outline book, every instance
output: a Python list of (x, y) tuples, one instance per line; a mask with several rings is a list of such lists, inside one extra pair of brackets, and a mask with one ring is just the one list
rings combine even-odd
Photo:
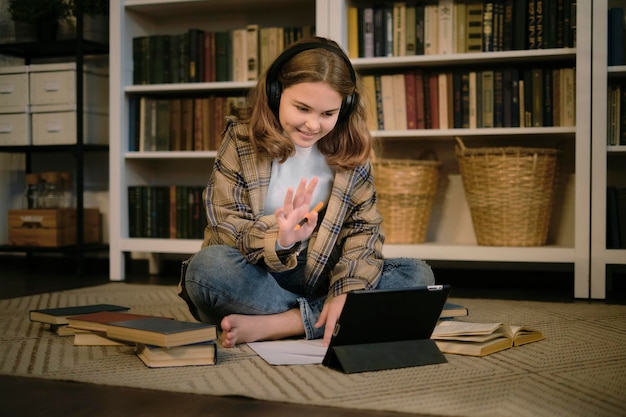
[(444, 306), (440, 315), (440, 318), (448, 318), (465, 316), (469, 316), (469, 309), (462, 305), (450, 302), (446, 302)]
[(347, 12), (347, 21), (348, 43), (348, 57), (351, 59), (357, 58), (360, 56), (359, 51), (359, 8), (356, 6), (349, 6)]
[(41, 309), (29, 310), (29, 317), (30, 321), (38, 322), (56, 325), (64, 325), (69, 323), (67, 317), (103, 311), (126, 311), (131, 308), (128, 307), (110, 304), (94, 304), (90, 305), (74, 306)]
[(436, 343), (441, 352), (445, 353), (475, 356), (484, 356), (504, 350), (545, 339), (545, 337), (541, 331), (525, 326), (509, 325), (502, 323), (483, 323), (449, 320), (438, 322), (434, 329), (431, 337)]
[(393, 88), (393, 74), (384, 74), (380, 76), (381, 83), (382, 105), (383, 125), (385, 131), (396, 130), (395, 123), (394, 89)]
[(257, 81), (259, 74), (259, 52), (258, 48), (259, 40), (259, 24), (248, 24), (246, 27), (246, 51), (247, 57), (246, 61), (247, 77), (247, 81)]
[(392, 3), (393, 23), (393, 56), (407, 56), (406, 47), (406, 3), (403, 1), (397, 1)]
[(148, 318), (108, 323), (106, 329), (107, 337), (116, 339), (165, 347), (179, 346), (189, 344), (213, 340), (217, 338), (217, 329), (215, 325), (203, 323), (182, 321), (157, 317), (152, 318)]
[(364, 89), (364, 95), (367, 102), (367, 121), (368, 129), (372, 131), (374, 130), (378, 130), (378, 113), (376, 99), (376, 95), (375, 76), (371, 74), (365, 74), (362, 78)]
[(400, 73), (392, 74), (392, 91), (394, 115), (394, 126), (395, 130), (407, 130), (407, 117), (406, 98), (406, 94), (404, 74)]
[(79, 331), (74, 334), (74, 339), (73, 344), (76, 346), (122, 346), (132, 344), (132, 342), (128, 342), (117, 340), (112, 339), (107, 337), (105, 332), (97, 331), (80, 331), (80, 329), (75, 329)]
[(467, 3), (466, 8), (466, 52), (482, 52), (483, 36), (483, 5), (482, 1), (472, 0)]
[(362, 22), (361, 35), (363, 46), (363, 53), (359, 55), (362, 57), (370, 58), (375, 56), (374, 33), (375, 35), (374, 24), (374, 10), (371, 6), (369, 7), (363, 7), (360, 11)]
[(416, 55), (417, 26), (416, 15), (416, 4), (408, 1), (406, 5), (405, 16), (405, 54), (408, 56)]
[(426, 4), (424, 7), (424, 55), (435, 55), (439, 53), (439, 47), (438, 43), (439, 37), (439, 13), (438, 4)]
[(439, 0), (438, 5), (438, 26), (437, 33), (438, 41), (437, 39), (438, 53), (441, 54), (450, 54), (455, 53), (455, 40), (454, 13), (454, 0)]
[(217, 344), (213, 341), (208, 341), (197, 343), (174, 347), (166, 348), (147, 344), (137, 343), (135, 351), (138, 357), (143, 361), (145, 365), (152, 368), (181, 366), (204, 365), (213, 365), (217, 363)]
[(120, 311), (98, 311), (98, 312), (67, 317), (68, 326), (77, 329), (105, 332), (107, 323), (119, 321), (132, 320), (154, 317), (156, 316), (131, 313)]

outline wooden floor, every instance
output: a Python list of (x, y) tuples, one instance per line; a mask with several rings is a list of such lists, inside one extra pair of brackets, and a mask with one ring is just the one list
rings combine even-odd
[[(72, 417), (76, 416), (103, 417), (145, 416), (156, 417), (227, 417), (231, 416), (280, 417), (312, 417), (323, 416), (352, 417), (401, 416), (406, 414), (331, 408), (261, 401), (238, 397), (218, 397), (86, 384), (82, 383), (4, 376), (0, 376), (0, 416), (21, 417), (55, 416)], [(549, 271), (514, 271), (501, 268), (487, 271), (464, 266), (446, 269), (433, 265), (438, 283), (446, 283), (452, 286), (451, 297), (466, 297), (566, 301), (573, 300), (573, 280), (571, 271), (556, 269)], [(36, 257), (29, 260), (20, 256), (0, 256), (0, 295), (3, 299), (101, 284), (108, 282), (108, 261), (104, 259), (86, 260), (83, 276), (76, 276), (73, 263), (58, 258)], [(133, 262), (125, 281), (138, 284), (175, 285), (177, 281), (178, 263), (164, 264), (163, 273), (156, 277), (148, 274), (146, 264)], [(606, 302), (626, 304), (626, 275), (616, 273), (611, 292)]]

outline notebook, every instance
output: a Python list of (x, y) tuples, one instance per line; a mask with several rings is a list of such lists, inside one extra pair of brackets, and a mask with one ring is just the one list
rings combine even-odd
[(327, 351), (322, 362), (325, 366), (348, 373), (397, 368), (447, 362), (445, 357), (430, 338), (450, 292), (449, 285), (434, 285), (406, 289), (353, 291), (347, 294), (346, 302), (336, 325)]

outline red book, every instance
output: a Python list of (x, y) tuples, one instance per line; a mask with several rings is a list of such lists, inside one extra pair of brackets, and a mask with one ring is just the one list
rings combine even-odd
[(421, 70), (417, 70), (415, 73), (416, 102), (416, 129), (426, 129), (425, 112), (425, 96), (424, 79), (424, 75)]
[(417, 129), (417, 117), (416, 94), (416, 84), (415, 73), (411, 71), (404, 74), (405, 86), (405, 99), (406, 111), (407, 129)]
[(115, 311), (102, 311), (93, 313), (67, 317), (68, 325), (73, 328), (78, 329), (105, 332), (107, 324), (119, 321), (132, 320), (150, 318), (155, 316)]

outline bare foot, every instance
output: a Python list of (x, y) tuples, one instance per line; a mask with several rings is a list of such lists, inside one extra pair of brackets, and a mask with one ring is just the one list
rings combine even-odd
[(265, 340), (275, 340), (304, 334), (304, 326), (301, 318), (299, 309), (293, 309), (283, 313), (268, 315), (244, 315), (234, 314), (224, 317), (221, 322), (222, 331), (221, 340), (222, 345), (227, 348), (233, 347), (238, 344), (243, 343)]

